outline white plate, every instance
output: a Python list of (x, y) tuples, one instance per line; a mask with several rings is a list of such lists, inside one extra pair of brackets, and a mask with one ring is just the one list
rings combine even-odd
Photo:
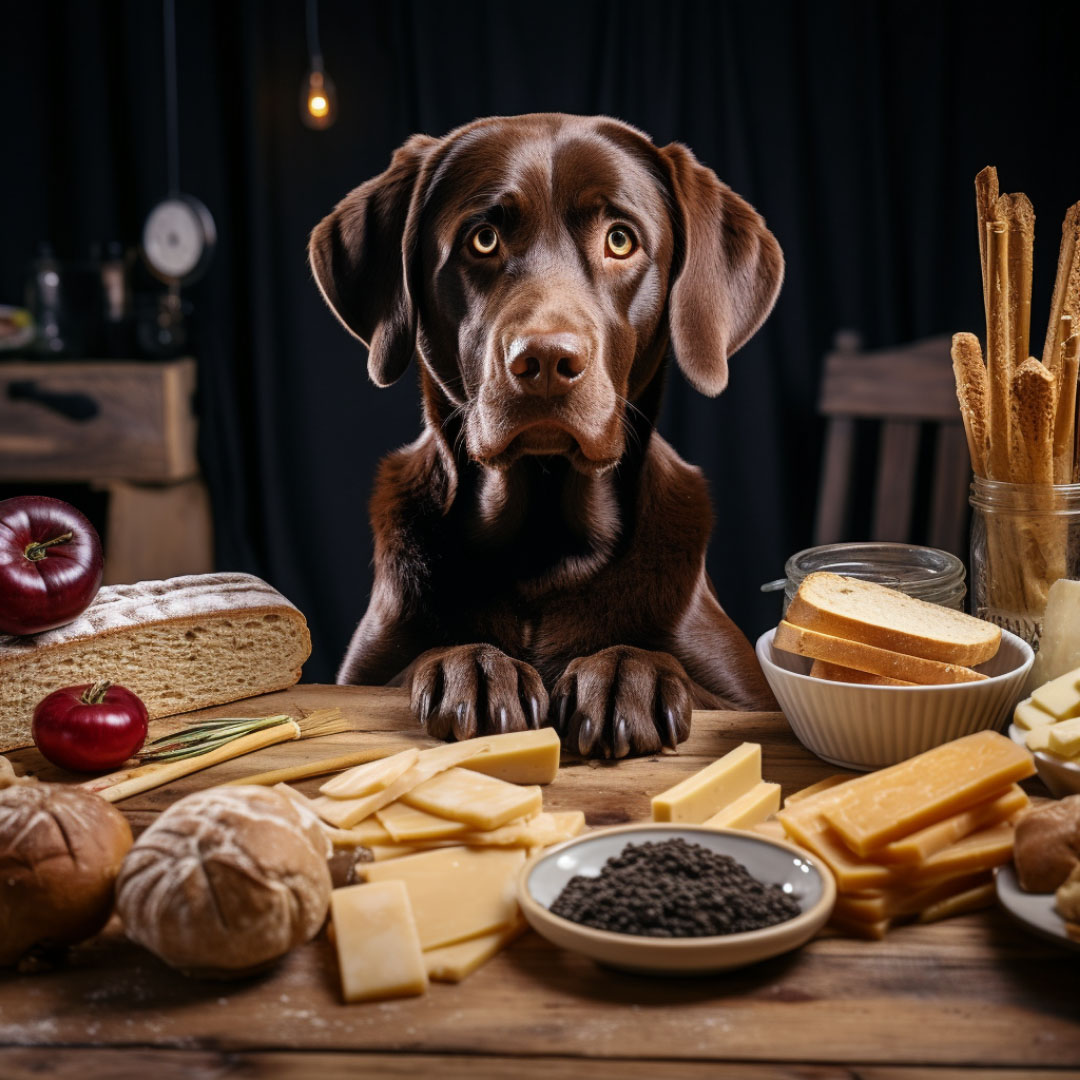
[[(529, 924), (552, 943), (615, 967), (631, 971), (668, 974), (699, 974), (741, 967), (795, 949), (811, 938), (829, 919), (837, 892), (830, 870), (810, 854), (785, 842), (734, 830), (707, 829), (699, 826), (645, 823), (595, 831), (563, 843), (531, 859), (522, 870), (518, 885), (519, 903)], [(669, 939), (600, 931), (552, 914), (549, 909), (572, 876), (598, 876), (605, 862), (632, 843), (680, 838), (737, 859), (758, 881), (779, 885), (799, 902), (801, 915), (760, 930), (727, 935)]]
[(1004, 865), (995, 870), (995, 884), (998, 900), (1010, 916), (1038, 935), (1070, 948), (1080, 950), (1080, 942), (1069, 937), (1065, 927), (1065, 920), (1054, 910), (1055, 898), (1053, 893), (1029, 893), (1020, 889), (1013, 865)]
[[(1062, 759), (1042, 752), (1033, 752), (1039, 777), (1056, 799), (1070, 795), (1080, 793), (1080, 764)], [(1019, 745), (1026, 747), (1026, 731), (1014, 723), (1008, 729), (1009, 737)]]

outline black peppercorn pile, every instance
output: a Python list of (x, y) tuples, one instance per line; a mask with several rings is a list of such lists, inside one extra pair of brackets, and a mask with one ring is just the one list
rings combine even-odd
[(569, 881), (550, 909), (555, 915), (601, 930), (651, 937), (697, 937), (738, 933), (767, 927), (795, 917), (801, 910), (799, 903), (779, 887), (758, 881), (736, 860), (680, 838), (629, 845), (620, 854), (607, 860), (598, 877), (576, 876)]

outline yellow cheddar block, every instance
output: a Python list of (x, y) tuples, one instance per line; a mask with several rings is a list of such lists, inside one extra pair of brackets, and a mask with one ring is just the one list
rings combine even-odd
[(1023, 730), (1032, 730), (1054, 722), (1057, 718), (1037, 705), (1030, 698), (1019, 703), (1014, 712), (1014, 723)]
[(433, 815), (398, 800), (375, 812), (375, 817), (396, 844), (406, 844), (417, 841), (448, 839), (459, 836), (469, 830), (469, 826), (464, 823)]
[(969, 874), (992, 869), (1007, 862), (1012, 858), (1014, 831), (1011, 821), (1003, 821), (998, 824), (971, 834), (930, 857), (913, 869), (906, 880), (929, 883), (936, 879), (963, 873)]
[(834, 790), (843, 793), (835, 803), (822, 809), (825, 819), (855, 853), (864, 857), (886, 844), (968, 808), (1006, 786), (1033, 774), (1036, 768), (1030, 753), (995, 731), (985, 730), (954, 740), (898, 764), (848, 782)]
[(479, 829), (494, 829), (510, 821), (538, 813), (542, 806), (542, 792), (538, 786), (521, 786), (509, 783), (484, 774), (462, 769), (452, 768), (417, 786), (402, 797), (406, 804), (436, 816), (446, 818)]
[(896, 882), (897, 876), (895, 869), (859, 858), (846, 847), (829, 827), (819, 811), (795, 812), (804, 809), (801, 805), (791, 810), (785, 809), (779, 812), (778, 819), (791, 839), (822, 859), (832, 872), (840, 892), (883, 888)]
[(929, 923), (993, 906), (997, 900), (993, 880), (960, 892), (927, 906), (919, 915), (917, 921), (921, 923)]
[(1051, 726), (1048, 731), (1050, 751), (1064, 757), (1072, 757), (1080, 753), (1080, 718), (1060, 722)]
[(736, 799), (707, 820), (703, 825), (714, 828), (749, 829), (777, 811), (780, 805), (780, 784), (760, 782), (754, 787)]
[(310, 806), (323, 820), (342, 829), (350, 829), (373, 814), (442, 772), (486, 751), (485, 747), (464, 742), (441, 745), (421, 752), (415, 764), (386, 788), (367, 796), (353, 799), (340, 799), (322, 796), (311, 801)]
[(960, 893), (985, 884), (988, 879), (986, 872), (974, 875), (965, 874), (948, 878), (929, 886), (902, 887), (896, 886), (880, 891), (872, 896), (860, 896), (843, 895), (838, 898), (837, 906), (846, 915), (871, 921), (917, 915), (928, 907)]
[(509, 944), (524, 933), (528, 925), (520, 915), (515, 922), (503, 929), (462, 942), (425, 951), (423, 956), (429, 978), (434, 981), (457, 983), (461, 981), (493, 957)]
[(784, 800), (785, 808), (794, 805), (835, 787), (852, 779), (852, 774), (836, 774), (807, 787), (794, 792)]
[(960, 812), (924, 829), (886, 845), (873, 855), (876, 862), (909, 864), (920, 863), (969, 834), (1008, 819), (1029, 805), (1029, 799), (1021, 788), (1014, 784), (1003, 792), (967, 810)]
[(512, 783), (529, 785), (550, 783), (556, 779), (560, 765), (561, 741), (555, 728), (547, 728), (480, 737), (471, 741), (483, 745), (486, 752), (462, 764), (462, 767)]
[(1059, 719), (1069, 719), (1080, 714), (1080, 669), (1075, 669), (1045, 683), (1031, 693), (1031, 702), (1044, 711)]
[(330, 906), (343, 995), (346, 1002), (424, 994), (428, 985), (427, 970), (406, 890), (400, 880), (338, 888), (332, 892)]
[(416, 764), (421, 752), (414, 747), (385, 758), (360, 765), (339, 774), (320, 786), (320, 794), (336, 798), (358, 798), (383, 790)]
[(401, 881), (407, 890), (422, 948), (426, 950), (481, 936), (510, 925), (517, 919), (516, 878), (525, 861), (523, 849), (451, 847), (428, 851), (364, 865), (357, 868), (369, 882)]
[(695, 774), (651, 799), (653, 821), (661, 822), (680, 822), (701, 824), (729, 803), (743, 795), (761, 781), (761, 746), (754, 743), (744, 743)]

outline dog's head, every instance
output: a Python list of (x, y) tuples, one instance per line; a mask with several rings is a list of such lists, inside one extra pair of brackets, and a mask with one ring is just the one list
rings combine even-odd
[(476, 121), (440, 139), (416, 135), (396, 152), (388, 171), (353, 190), (312, 232), (310, 260), (322, 293), (344, 326), (369, 346), (368, 373), (380, 387), (399, 379), (415, 351), (448, 405), (446, 414), (460, 416), (467, 450), (476, 461), (503, 467), (522, 454), (566, 454), (582, 472), (611, 467), (624, 452), (625, 410), (655, 377), (670, 339), (680, 367), (697, 390), (715, 396), (727, 383), (727, 358), (756, 331), (773, 306), (783, 275), (782, 251), (758, 214), (679, 143), (657, 149), (642, 133), (614, 119), (536, 114)]

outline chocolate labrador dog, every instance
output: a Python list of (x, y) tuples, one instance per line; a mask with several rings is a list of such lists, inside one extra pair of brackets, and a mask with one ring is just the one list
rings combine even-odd
[(705, 480), (654, 431), (670, 344), (683, 374), (702, 393), (715, 396), (727, 385), (727, 358), (755, 332), (772, 308), (783, 277), (782, 251), (758, 214), (679, 143), (657, 149), (644, 134), (613, 118), (536, 114), (478, 120), (440, 138), (415, 135), (396, 152), (387, 171), (350, 192), (312, 233), (309, 258), (323, 296), (345, 327), (368, 346), (368, 374), (379, 387), (394, 383), (417, 356), (424, 411), (423, 435), (382, 462), (370, 504), (375, 544), (375, 589), (339, 672), (338, 682), (407, 685), (416, 717), (437, 737), (457, 739), (555, 723), (567, 747), (584, 755), (648, 754), (687, 738), (692, 707), (776, 708), (749, 644), (722, 609), (704, 567), (711, 515)]

